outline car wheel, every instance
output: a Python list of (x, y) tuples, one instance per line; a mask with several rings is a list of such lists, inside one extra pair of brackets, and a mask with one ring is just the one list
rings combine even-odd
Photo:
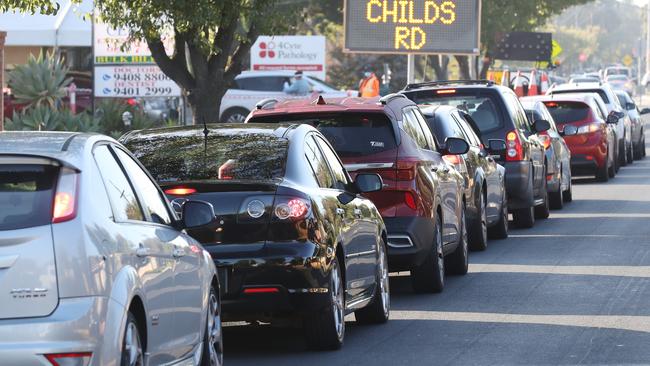
[(303, 325), (307, 342), (311, 348), (325, 350), (335, 350), (340, 349), (343, 343), (345, 332), (345, 295), (344, 284), (339, 264), (336, 256), (332, 261), (330, 275), (330, 282), (328, 291), (327, 304), (319, 311), (305, 315)]
[(130, 311), (127, 316), (127, 320), (123, 338), (121, 360), (121, 366), (139, 366), (144, 365), (144, 351), (139, 330), (137, 321), (134, 315)]
[(535, 207), (535, 213), (536, 219), (547, 219), (550, 215), (549, 198), (548, 187), (546, 177), (547, 170), (545, 166), (544, 171), (544, 176), (542, 189), (543, 195), (543, 203), (540, 205)]
[(549, 195), (549, 200), (550, 208), (556, 210), (560, 210), (562, 209), (564, 204), (562, 186), (562, 176), (561, 174), (560, 178), (557, 191), (555, 192), (550, 192)]
[(411, 271), (412, 284), (415, 291), (419, 293), (439, 293), (443, 291), (444, 287), (444, 258), (442, 238), (442, 225), (440, 216), (438, 214), (435, 223), (433, 245), (431, 250), (422, 264)]
[(501, 216), (499, 222), (493, 227), (489, 229), (490, 238), (495, 239), (504, 239), (508, 238), (509, 226), (509, 215), (507, 197), (504, 197), (502, 204)]
[(535, 223), (535, 210), (534, 206), (532, 206), (527, 208), (519, 209), (514, 210), (513, 215), (513, 221), (515, 225), (520, 228), (532, 228)]
[(485, 198), (484, 194), (481, 190), (479, 193), (479, 203), (478, 201), (479, 216), (477, 221), (472, 227), (472, 231), (469, 237), (469, 241), (471, 250), (476, 251), (483, 251), (487, 249), (488, 241), (487, 217), (487, 213)]
[(209, 295), (208, 309), (205, 333), (204, 332), (203, 348), (200, 366), (219, 366), (223, 365), (223, 340), (221, 316), (221, 310), (218, 291), (211, 287)]
[(389, 277), (387, 256), (384, 242), (382, 241), (378, 247), (378, 258), (375, 295), (371, 304), (362, 309), (355, 311), (355, 317), (358, 324), (380, 324), (388, 322), (390, 311), (390, 294)]
[(564, 202), (568, 203), (573, 201), (572, 192), (572, 177), (569, 177), (569, 186), (567, 190), (563, 192), (563, 198)]
[(633, 164), (634, 160), (634, 149), (632, 144), (631, 143), (628, 147), (627, 152), (627, 164)]
[(624, 139), (621, 146), (620, 144), (619, 150), (618, 157), (619, 164), (618, 165), (619, 167), (623, 167), (627, 165), (627, 145)]
[(461, 233), (457, 248), (451, 255), (446, 258), (446, 267), (451, 274), (460, 275), (465, 275), (468, 271), (468, 237), (465, 212), (465, 208), (463, 208), (461, 215)]
[(232, 108), (225, 111), (222, 116), (221, 121), (225, 123), (244, 123), (249, 113), (249, 111), (243, 108)]

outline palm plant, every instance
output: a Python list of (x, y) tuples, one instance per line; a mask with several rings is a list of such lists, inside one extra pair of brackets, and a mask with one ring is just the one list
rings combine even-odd
[(17, 66), (12, 71), (8, 73), (8, 86), (11, 88), (12, 92), (18, 103), (26, 104), (28, 109), (33, 107), (46, 106), (53, 109), (58, 107), (62, 99), (66, 94), (65, 88), (71, 83), (72, 79), (66, 77), (69, 70), (63, 63), (61, 59), (49, 54), (45, 55), (41, 52), (38, 57), (30, 56), (26, 64)]

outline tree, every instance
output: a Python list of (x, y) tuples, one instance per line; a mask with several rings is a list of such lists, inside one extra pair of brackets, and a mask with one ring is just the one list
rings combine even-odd
[[(131, 39), (145, 39), (154, 59), (163, 72), (181, 87), (193, 111), (196, 123), (218, 122), (222, 98), (234, 79), (241, 71), (253, 43), (260, 34), (282, 34), (291, 24), (296, 6), (301, 1), (282, 0), (152, 0), (95, 0), (95, 6), (102, 20), (113, 27), (127, 27), (132, 30)], [(59, 7), (51, 0), (8, 0), (3, 0), (0, 10), (18, 10), (30, 12), (40, 11), (55, 14)], [(168, 55), (164, 45), (165, 37), (173, 37), (173, 51)]]

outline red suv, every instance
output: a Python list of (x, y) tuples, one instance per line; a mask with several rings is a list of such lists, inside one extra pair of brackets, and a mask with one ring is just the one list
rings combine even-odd
[(571, 152), (571, 167), (573, 175), (588, 174), (594, 174), (599, 181), (607, 181), (615, 175), (616, 141), (615, 129), (618, 121), (614, 116), (608, 118), (602, 101), (598, 100), (599, 96), (592, 94), (569, 95), (560, 94), (552, 96), (543, 96), (534, 99), (544, 103), (555, 121), (565, 140)]
[(278, 102), (274, 100), (262, 101), (248, 117), (246, 122), (263, 123), (295, 122), (312, 124), (327, 138), (352, 176), (361, 173), (377, 173), (383, 178), (384, 188), (381, 192), (367, 194), (380, 211), (384, 219), (387, 230), (389, 265), (391, 271), (410, 271), (414, 288), (419, 292), (440, 292), (444, 286), (445, 261), (451, 273), (465, 274), (467, 270), (467, 233), (465, 223), (465, 201), (462, 176), (441, 157), (447, 154), (465, 154), (470, 146), (462, 139), (448, 138), (441, 147), (437, 145), (419, 108), (405, 96), (393, 94), (380, 99), (352, 98), (325, 100), (321, 97), (315, 101), (292, 101)]

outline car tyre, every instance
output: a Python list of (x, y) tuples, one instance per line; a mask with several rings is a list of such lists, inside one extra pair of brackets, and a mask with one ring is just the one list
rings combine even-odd
[(372, 303), (362, 309), (355, 311), (355, 317), (358, 324), (382, 324), (388, 321), (390, 313), (390, 289), (389, 280), (388, 263), (385, 244), (382, 240), (378, 247), (378, 260), (375, 295)]
[(556, 192), (551, 192), (547, 195), (549, 195), (549, 200), (550, 208), (554, 210), (559, 210), (563, 209), (564, 203), (562, 187), (562, 176), (561, 176), (559, 181), (558, 188)]
[(622, 145), (619, 149), (618, 160), (619, 162), (617, 172), (620, 167), (623, 167), (627, 165), (627, 145), (625, 141), (626, 140), (623, 140)]
[(440, 216), (437, 215), (435, 222), (433, 245), (423, 264), (411, 270), (412, 285), (416, 293), (439, 293), (443, 291), (444, 287), (444, 257), (442, 239), (442, 225)]
[(461, 215), (461, 233), (457, 248), (451, 255), (446, 258), (446, 267), (451, 274), (458, 275), (465, 275), (468, 271), (468, 255), (469, 255), (467, 226), (466, 222), (465, 210), (464, 206)]
[(484, 193), (483, 191), (480, 191), (478, 200), (479, 200), (477, 207), (479, 212), (478, 218), (472, 227), (473, 230), (469, 233), (469, 237), (470, 249), (473, 251), (483, 251), (487, 249), (488, 243), (487, 213), (486, 203)]
[(338, 260), (336, 257), (332, 261), (330, 275), (330, 282), (328, 291), (327, 304), (319, 310), (305, 315), (303, 321), (303, 327), (308, 345), (313, 349), (326, 350), (337, 350), (341, 348), (343, 344), (345, 332), (345, 294), (343, 278)]
[(237, 108), (232, 108), (225, 111), (222, 116), (221, 121), (225, 123), (244, 123), (247, 117), (250, 112), (243, 108), (239, 108), (235, 107)]
[(543, 194), (543, 203), (540, 205), (535, 207), (535, 215), (536, 219), (547, 219), (550, 215), (549, 199), (548, 186), (546, 179), (546, 173), (547, 171), (545, 167), (544, 172), (544, 178), (542, 190)]
[(206, 326), (203, 343), (201, 361), (200, 366), (223, 366), (223, 335), (221, 313), (221, 308), (219, 298), (219, 292), (211, 286), (209, 293)]
[(121, 359), (120, 366), (139, 366), (144, 365), (144, 351), (138, 323), (135, 316), (130, 312), (128, 312), (126, 325), (123, 338)]
[(532, 228), (535, 223), (535, 210), (534, 206), (532, 206), (527, 208), (517, 209), (513, 211), (513, 221), (515, 225), (520, 228)]
[(509, 226), (509, 213), (508, 208), (507, 197), (504, 197), (502, 204), (501, 216), (498, 223), (493, 227), (489, 229), (489, 237), (492, 239), (504, 239), (508, 238)]
[(630, 165), (634, 163), (634, 151), (633, 144), (631, 144), (628, 146), (627, 155), (627, 164)]
[(573, 201), (572, 190), (572, 177), (570, 177), (569, 180), (569, 186), (567, 190), (563, 192), (563, 199), (565, 203), (568, 203)]

